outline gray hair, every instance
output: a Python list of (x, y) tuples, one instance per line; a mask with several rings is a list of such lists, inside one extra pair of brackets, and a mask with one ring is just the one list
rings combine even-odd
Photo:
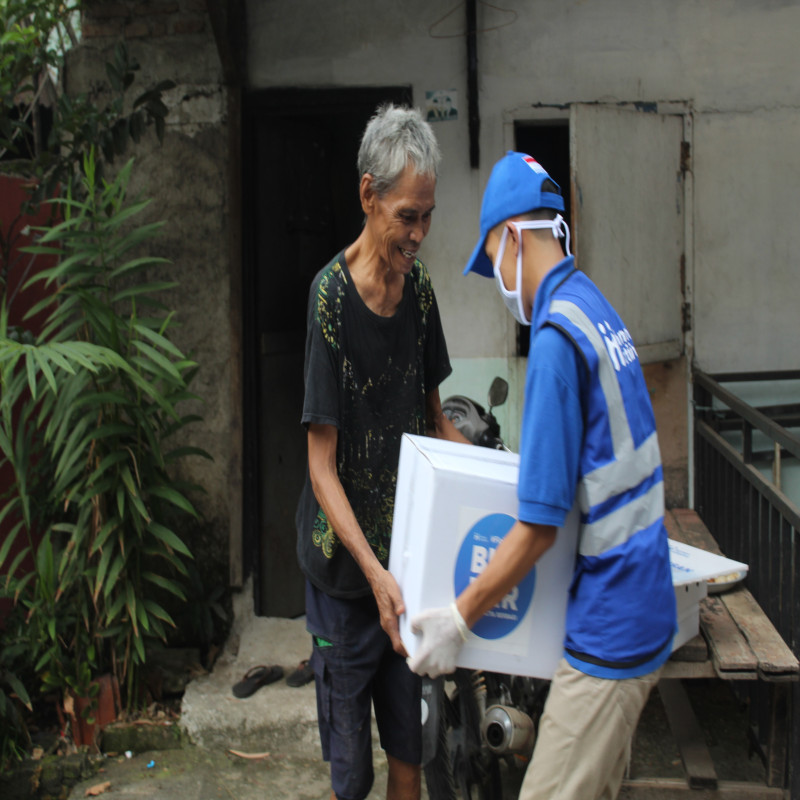
[(422, 117), (418, 110), (389, 103), (380, 106), (365, 128), (360, 145), (357, 164), (360, 178), (365, 174), (372, 175), (374, 189), (380, 198), (391, 190), (407, 165), (411, 163), (418, 174), (437, 177), (441, 154), (432, 128)]

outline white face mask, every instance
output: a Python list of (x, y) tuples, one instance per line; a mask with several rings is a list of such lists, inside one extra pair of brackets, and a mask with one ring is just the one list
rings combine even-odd
[(494, 261), (493, 268), (496, 284), (507, 308), (519, 324), (529, 326), (532, 322), (526, 318), (523, 305), (521, 288), (522, 280), (522, 240), (521, 231), (533, 229), (551, 229), (555, 238), (566, 236), (566, 251), (569, 256), (569, 228), (560, 213), (552, 220), (518, 221), (512, 221), (518, 232), (518, 248), (516, 260), (516, 279), (515, 288), (510, 291), (505, 287), (500, 270), (508, 234), (508, 226), (504, 227), (497, 253)]

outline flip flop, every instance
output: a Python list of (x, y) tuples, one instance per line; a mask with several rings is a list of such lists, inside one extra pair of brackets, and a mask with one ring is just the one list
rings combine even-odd
[(284, 671), (282, 667), (274, 665), (272, 666), (265, 666), (262, 665), (253, 667), (245, 673), (242, 680), (232, 687), (232, 691), (235, 697), (240, 698), (246, 698), (252, 695), (261, 687), (267, 685), (276, 681), (283, 677)]
[(300, 687), (307, 684), (314, 679), (314, 670), (310, 665), (308, 660), (303, 660), (293, 672), (287, 677), (286, 682), (290, 687)]

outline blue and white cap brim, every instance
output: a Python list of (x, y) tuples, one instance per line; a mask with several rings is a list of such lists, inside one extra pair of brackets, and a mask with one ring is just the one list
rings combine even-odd
[(485, 251), (485, 243), (487, 234), (483, 235), (475, 247), (462, 274), (466, 275), (470, 272), (474, 272), (485, 277), (493, 277), (493, 265)]

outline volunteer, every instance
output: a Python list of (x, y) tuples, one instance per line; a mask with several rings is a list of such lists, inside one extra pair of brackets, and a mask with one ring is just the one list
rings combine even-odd
[(308, 433), (308, 475), (297, 510), (298, 556), (306, 581), (306, 619), (314, 643), (311, 661), (315, 674), (319, 727), (324, 760), (331, 762), (332, 798), (358, 800), (367, 796), (374, 780), (370, 724), (372, 703), (388, 765), (387, 798), (415, 800), (420, 796), (421, 680), (408, 669), (398, 627), (398, 615), (405, 611), (401, 591), (387, 568), (401, 434), (408, 432), (464, 440), (442, 412), (438, 386), (451, 370), (430, 275), (416, 255), (430, 227), (440, 153), (433, 132), (417, 111), (390, 105), (380, 108), (364, 130), (358, 157), (360, 201), (366, 218), (360, 235), (319, 272), (312, 284), (308, 305), (303, 421)]
[(564, 652), (554, 676), (538, 732), (537, 744), (520, 793), (521, 800), (588, 800), (617, 797), (629, 756), (631, 740), (642, 708), (670, 652), (677, 625), (664, 514), (662, 469), (653, 412), (635, 348), (623, 321), (594, 284), (574, 266), (561, 191), (533, 157), (510, 151), (493, 169), (483, 197), (479, 240), (464, 271), (494, 278), (506, 305), (520, 324), (531, 326), (520, 451), (518, 519), (481, 575), (449, 607), (424, 611), (412, 621), (412, 628), (423, 635), (411, 669), (433, 677), (452, 671), (468, 629), (513, 588), (552, 544), (574, 503), (580, 510), (578, 552), (568, 598)]

